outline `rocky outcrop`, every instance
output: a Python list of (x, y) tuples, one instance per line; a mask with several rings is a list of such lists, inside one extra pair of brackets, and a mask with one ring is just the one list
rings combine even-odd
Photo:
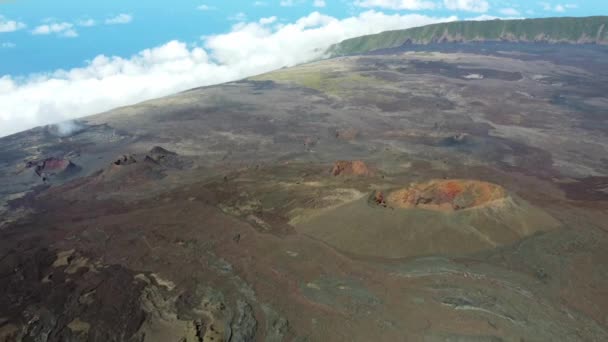
[(38, 161), (28, 161), (26, 164), (26, 168), (30, 168), (34, 169), (34, 173), (44, 181), (49, 180), (54, 177), (65, 177), (70, 176), (80, 171), (80, 167), (79, 167), (70, 160), (66, 158), (51, 157)]
[(185, 164), (177, 153), (169, 151), (161, 147), (156, 146), (145, 154), (133, 154), (123, 155), (115, 160), (109, 168), (103, 171), (101, 177), (105, 180), (125, 180), (132, 183), (136, 183), (147, 180), (151, 180), (163, 178), (165, 171), (173, 169), (181, 169)]
[(366, 163), (362, 161), (358, 160), (352, 161), (336, 161), (330, 173), (334, 176), (359, 176), (370, 177), (375, 175), (375, 171), (368, 167)]
[(0, 341), (70, 342), (101, 341), (142, 341), (153, 342), (176, 341), (202, 342), (213, 341), (247, 342), (255, 341), (258, 325), (252, 306), (242, 299), (237, 299), (235, 305), (231, 305), (220, 292), (201, 285), (178, 292), (173, 283), (155, 274), (136, 273), (120, 265), (106, 265), (92, 260), (74, 250), (55, 252), (44, 249), (33, 249), (28, 251), (12, 252), (0, 258), (0, 305), (3, 315), (0, 319)]
[(261, 306), (265, 316), (266, 325), (265, 330), (266, 335), (264, 340), (267, 342), (279, 342), (284, 341), (285, 335), (287, 335), (290, 329), (289, 326), (289, 321), (281, 315), (268, 305), (262, 304)]
[(173, 169), (181, 169), (189, 165), (178, 153), (171, 151), (159, 146), (155, 146), (146, 154), (145, 159), (159, 164), (166, 168)]
[(136, 160), (134, 155), (123, 155), (114, 161), (114, 165), (120, 166), (124, 166), (133, 164), (137, 163), (137, 160)]
[(335, 138), (342, 140), (349, 141), (355, 140), (360, 134), (359, 130), (354, 128), (346, 128), (342, 129), (336, 129), (334, 134)]
[(145, 317), (139, 301), (140, 295), (146, 283), (134, 281), (133, 274), (123, 267), (115, 265), (101, 265), (91, 262), (85, 257), (73, 251), (68, 251), (57, 254), (45, 249), (33, 249), (28, 251), (12, 252), (3, 257), (0, 267), (0, 305), (3, 309), (3, 319), (2, 328), (6, 327), (2, 341), (38, 341), (42, 342), (61, 341), (122, 341), (127, 340), (136, 333)]
[(386, 199), (384, 194), (380, 191), (375, 191), (373, 194), (372, 200), (374, 204), (379, 205), (377, 206), (387, 207)]
[(154, 146), (149, 152), (142, 156), (135, 154), (122, 155), (114, 161), (114, 165), (120, 166), (124, 166), (134, 164), (140, 161), (147, 162), (151, 162), (157, 164), (165, 164), (171, 167), (178, 167), (180, 161), (177, 153), (170, 151), (158, 146)]
[(236, 314), (231, 325), (232, 334), (229, 342), (249, 342), (254, 341), (257, 329), (257, 324), (252, 307), (246, 302), (242, 300), (238, 300), (237, 303)]
[(446, 146), (452, 146), (465, 145), (471, 142), (472, 139), (470, 135), (466, 133), (459, 133), (445, 138), (441, 141), (441, 145)]
[(154, 146), (150, 151), (150, 155), (157, 156), (163, 158), (167, 156), (175, 156), (178, 154), (177, 153), (170, 151), (162, 147), (158, 146)]

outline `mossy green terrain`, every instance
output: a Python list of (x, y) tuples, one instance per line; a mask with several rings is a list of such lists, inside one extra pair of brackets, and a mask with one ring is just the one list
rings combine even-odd
[(347, 95), (351, 89), (377, 86), (380, 82), (375, 78), (363, 75), (360, 73), (343, 70), (341, 68), (330, 63), (312, 63), (287, 69), (283, 69), (251, 78), (251, 80), (260, 81), (272, 81), (285, 84), (293, 84), (316, 90), (330, 95), (339, 96)]
[(462, 21), (436, 24), (402, 30), (388, 31), (377, 34), (364, 36), (346, 40), (329, 48), (328, 53), (331, 57), (358, 54), (382, 49), (399, 47), (407, 43), (416, 44), (425, 44), (447, 42), (502, 41), (525, 42), (570, 43), (585, 43), (608, 44), (608, 31), (606, 27), (608, 23), (608, 15), (582, 18), (551, 18), (512, 20)]

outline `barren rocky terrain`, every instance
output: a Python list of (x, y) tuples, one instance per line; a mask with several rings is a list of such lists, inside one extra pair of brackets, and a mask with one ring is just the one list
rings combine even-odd
[(221, 85), (202, 88), (84, 118), (67, 133), (53, 125), (0, 138), (0, 341), (608, 341), (608, 80), (608, 47), (589, 45), (538, 45), (494, 42), (399, 48), (315, 62)]

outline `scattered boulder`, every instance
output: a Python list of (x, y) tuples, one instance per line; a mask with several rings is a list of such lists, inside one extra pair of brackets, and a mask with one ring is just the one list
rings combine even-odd
[(123, 155), (115, 161), (114, 160), (114, 165), (121, 166), (129, 165), (137, 163), (137, 160), (136, 160), (134, 155)]
[(335, 132), (335, 138), (348, 141), (354, 140), (358, 137), (360, 133), (358, 129), (352, 128), (348, 128), (344, 129), (337, 129)]
[(379, 191), (375, 191), (373, 197), (373, 202), (377, 205), (385, 207), (387, 207), (386, 200), (385, 196), (384, 196), (383, 192)]
[(305, 137), (304, 140), (303, 144), (305, 148), (306, 151), (311, 151), (313, 147), (317, 145), (318, 141), (318, 138), (314, 137)]
[(442, 145), (447, 146), (456, 146), (466, 144), (471, 142), (471, 136), (467, 133), (460, 133), (447, 137), (442, 140)]
[(336, 161), (330, 173), (334, 176), (361, 176), (370, 177), (375, 175), (374, 171), (366, 165), (366, 163), (360, 160), (350, 161)]

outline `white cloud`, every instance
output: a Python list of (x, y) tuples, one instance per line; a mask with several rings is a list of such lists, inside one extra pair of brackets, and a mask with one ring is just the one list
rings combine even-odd
[(130, 23), (133, 19), (132, 15), (123, 13), (113, 17), (109, 18), (105, 20), (105, 24), (109, 25), (122, 24), (126, 24)]
[(490, 6), (487, 0), (443, 0), (442, 2), (431, 0), (355, 0), (354, 5), (359, 7), (370, 8), (379, 8), (395, 10), (428, 10), (444, 8), (451, 10), (478, 12), (480, 13), (487, 12)]
[(12, 20), (10, 20), (1, 15), (0, 16), (0, 33), (4, 33), (17, 31), (22, 29), (26, 27), (26, 24), (18, 21)]
[(259, 24), (264, 25), (268, 25), (273, 23), (277, 21), (277, 17), (275, 16), (271, 16), (273, 17), (262, 18), (259, 20)]
[(11, 42), (4, 42), (0, 44), (0, 48), (15, 48), (16, 46), (16, 44)]
[(503, 8), (499, 10), (500, 13), (507, 16), (519, 16), (520, 14), (520, 13), (517, 9), (513, 8)]
[(457, 10), (475, 12), (483, 13), (488, 11), (489, 7), (489, 3), (485, 0), (444, 0), (444, 5), (447, 9), (452, 10)]
[(566, 11), (568, 9), (573, 9), (578, 8), (578, 4), (557, 4), (553, 5), (549, 3), (545, 2), (540, 2), (541, 7), (546, 11), (557, 12), (561, 13)]
[(228, 16), (228, 20), (242, 22), (247, 20), (247, 16), (244, 12), (240, 12), (236, 14), (229, 17)]
[(326, 3), (325, 0), (314, 0), (313, 5), (315, 7), (321, 8), (326, 7)]
[(34, 35), (46, 35), (55, 34), (59, 36), (71, 38), (79, 36), (74, 28), (73, 24), (66, 22), (61, 22), (59, 23), (53, 23), (41, 25), (34, 28), (31, 32)]
[(281, 0), (279, 3), (280, 6), (285, 7), (290, 7), (302, 4), (305, 1), (303, 0)]
[(97, 24), (95, 20), (90, 18), (88, 19), (83, 19), (78, 21), (77, 24), (78, 26), (87, 27), (91, 27), (96, 25)]
[(497, 16), (485, 14), (481, 14), (483, 15), (480, 15), (473, 17), (466, 18), (465, 20), (470, 21), (485, 21), (499, 19), (505, 19)]
[(267, 2), (263, 1), (256, 1), (252, 4), (257, 7), (267, 6), (268, 4)]
[(64, 37), (73, 38), (78, 37), (78, 33), (75, 30), (71, 29), (70, 30), (66, 30), (63, 34)]
[(310, 61), (322, 56), (327, 47), (344, 39), (394, 29), (400, 29), (458, 19), (454, 17), (431, 17), (413, 14), (403, 15), (389, 15), (374, 11), (368, 11), (353, 17), (338, 19), (315, 12), (292, 23), (270, 26), (256, 22), (236, 24), (230, 33), (205, 37), (200, 47), (190, 47), (184, 42), (172, 41), (158, 47), (145, 50), (129, 58), (97, 56), (85, 66), (65, 71), (61, 70), (42, 75), (34, 75), (27, 77), (0, 76), (0, 136), (27, 129), (35, 126), (79, 117), (200, 86), (216, 84)]
[(436, 3), (432, 1), (426, 0), (356, 0), (354, 3), (356, 6), (366, 8), (379, 8), (395, 10), (415, 10), (434, 9), (438, 7)]
[(479, 21), (500, 20), (509, 20), (518, 19), (522, 19), (525, 17), (519, 16), (497, 16), (485, 14), (481, 14), (474, 17), (467, 17), (463, 19), (466, 21)]
[(204, 4), (197, 6), (197, 10), (204, 11), (206, 11), (215, 10), (216, 8), (212, 6)]
[(54, 34), (58, 36), (71, 38), (78, 37), (79, 35), (76, 29), (76, 26), (85, 27), (92, 27), (97, 25), (98, 23), (95, 19), (89, 18), (80, 19), (71, 24), (71, 22), (59, 21), (59, 19), (52, 17), (44, 18), (41, 22), (44, 24), (37, 26), (31, 30), (31, 34), (36, 35), (47, 35)]

